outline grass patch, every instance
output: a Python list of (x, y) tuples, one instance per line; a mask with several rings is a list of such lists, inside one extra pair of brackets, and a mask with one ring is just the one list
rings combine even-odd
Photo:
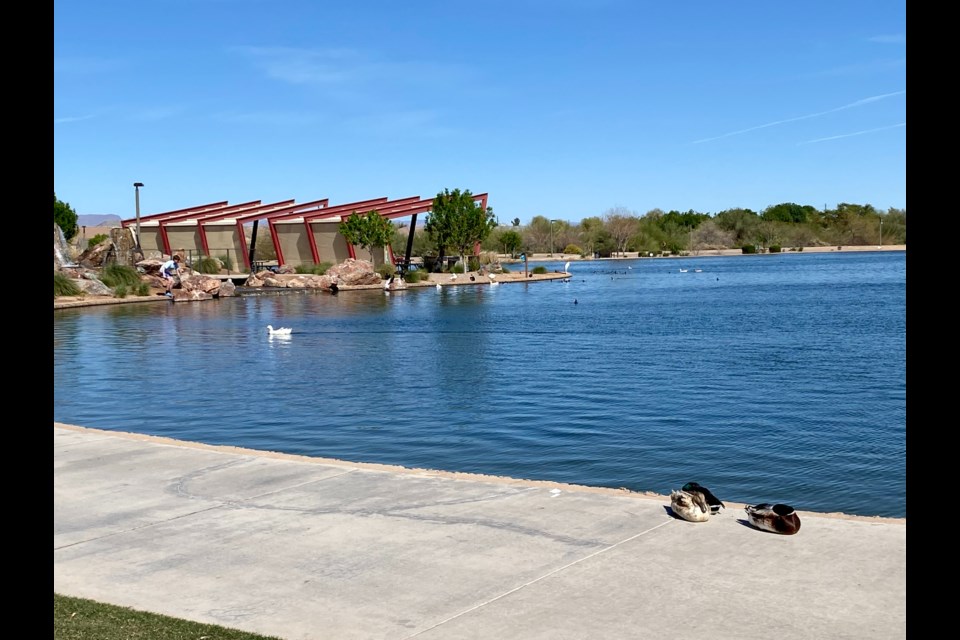
[(197, 262), (196, 271), (202, 274), (219, 274), (221, 267), (220, 261), (216, 258), (211, 256), (202, 256)]
[(60, 595), (54, 593), (54, 640), (195, 640), (201, 638), (212, 640), (280, 640), (273, 636), (264, 636), (208, 624), (204, 624), (156, 614), (138, 611), (130, 608), (100, 603), (94, 601)]
[(82, 291), (75, 281), (63, 273), (61, 272), (54, 272), (54, 297), (67, 296), (75, 296), (80, 295)]
[(121, 285), (128, 287), (135, 287), (141, 282), (139, 273), (134, 267), (113, 263), (104, 267), (100, 275), (101, 281), (107, 286), (111, 288), (115, 288)]
[(328, 269), (333, 265), (329, 261), (316, 264), (299, 264), (294, 267), (295, 272), (299, 274), (325, 275)]

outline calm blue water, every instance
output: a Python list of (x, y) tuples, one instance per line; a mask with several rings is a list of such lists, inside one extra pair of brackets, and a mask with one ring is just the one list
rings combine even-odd
[[(786, 502), (801, 510), (906, 517), (906, 252), (864, 252), (573, 262), (571, 281), (410, 290), (386, 295), (382, 291), (296, 294), (237, 298), (196, 303), (123, 305), (54, 311), (54, 420), (84, 426), (144, 433), (200, 442), (323, 457), (668, 493), (690, 479), (709, 487), (722, 499), (745, 503)], [(290, 340), (267, 339), (266, 324), (294, 327)]]

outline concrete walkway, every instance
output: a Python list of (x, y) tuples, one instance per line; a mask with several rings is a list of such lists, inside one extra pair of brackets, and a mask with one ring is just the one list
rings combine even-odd
[(349, 463), (205, 445), (54, 423), (54, 592), (289, 639), (583, 639), (864, 638), (906, 638), (906, 521), (801, 513), (802, 530), (793, 537), (757, 531), (745, 523), (743, 509), (733, 504), (706, 523), (690, 523), (671, 517), (666, 498), (614, 490)]

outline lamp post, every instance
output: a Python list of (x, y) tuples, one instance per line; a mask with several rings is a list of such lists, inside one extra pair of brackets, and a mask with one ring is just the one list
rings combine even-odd
[(133, 185), (135, 188), (136, 216), (136, 244), (138, 251), (141, 247), (140, 240), (140, 212), (139, 193), (139, 189), (145, 185), (140, 182), (135, 182)]
[(882, 224), (883, 222), (882, 217), (879, 221), (879, 247), (882, 247)]
[(550, 254), (553, 258), (554, 250), (554, 223), (558, 221), (555, 219), (551, 219), (550, 222), (551, 247), (551, 251)]

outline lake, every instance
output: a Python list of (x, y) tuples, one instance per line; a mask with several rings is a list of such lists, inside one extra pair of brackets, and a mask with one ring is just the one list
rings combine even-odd
[[(191, 441), (329, 458), (667, 493), (688, 481), (699, 481), (724, 500), (747, 503), (782, 502), (801, 510), (906, 518), (906, 252), (879, 251), (718, 256), (572, 262), (571, 280), (414, 289), (386, 294), (382, 290), (250, 296), (192, 303), (114, 305), (54, 311), (54, 421), (109, 430), (130, 431)], [(290, 339), (268, 338), (266, 325), (293, 327)]]

